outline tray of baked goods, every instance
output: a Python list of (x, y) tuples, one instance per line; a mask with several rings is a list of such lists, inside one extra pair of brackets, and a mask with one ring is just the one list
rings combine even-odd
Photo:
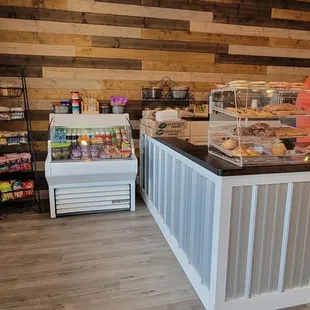
[(289, 117), (306, 116), (310, 116), (310, 113), (292, 104), (286, 103), (282, 104), (268, 104), (262, 108), (240, 107), (228, 107), (224, 108), (212, 106), (212, 110), (228, 115), (240, 118), (250, 118), (248, 119), (257, 118), (270, 118)]
[[(299, 149), (295, 147), (290, 149), (280, 140), (267, 143), (255, 142), (247, 142), (239, 144), (237, 139), (228, 138), (221, 141), (211, 141), (209, 145), (214, 147), (230, 157), (262, 157), (266, 158), (271, 157), (291, 157), (305, 156), (307, 153), (303, 150)], [(310, 146), (309, 151), (310, 153)]]
[(224, 125), (217, 126), (211, 125), (210, 129), (211, 129), (212, 133), (220, 133), (225, 134), (229, 136), (240, 136), (242, 140), (252, 140), (253, 137), (258, 138), (292, 138), (304, 137), (310, 135), (310, 130), (303, 129), (281, 124), (280, 126), (275, 126), (273, 127), (266, 123), (262, 122), (258, 122), (248, 126), (243, 126), (237, 127), (233, 125)]

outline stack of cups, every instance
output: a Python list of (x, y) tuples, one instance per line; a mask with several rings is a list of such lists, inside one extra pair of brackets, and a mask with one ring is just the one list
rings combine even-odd
[(80, 114), (80, 105), (79, 92), (74, 91), (72, 92), (71, 93), (71, 100), (72, 110), (72, 114)]

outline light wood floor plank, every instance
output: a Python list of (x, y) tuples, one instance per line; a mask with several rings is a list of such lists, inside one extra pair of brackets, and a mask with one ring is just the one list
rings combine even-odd
[[(0, 298), (1, 310), (15, 309), (30, 310), (150, 310), (204, 310), (202, 305), (153, 219), (144, 205), (139, 201), (136, 212), (123, 212), (67, 217), (50, 220), (47, 214), (27, 214), (10, 216), (0, 223), (0, 240), (1, 248), (0, 265), (6, 267), (1, 269), (0, 278)], [(302, 310), (300, 306), (289, 310)]]

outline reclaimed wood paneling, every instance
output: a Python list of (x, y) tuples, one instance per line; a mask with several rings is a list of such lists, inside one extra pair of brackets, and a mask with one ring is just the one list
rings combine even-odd
[(213, 15), (212, 11), (208, 12), (194, 12), (190, 10), (186, 10), (178, 8), (171, 9), (163, 8), (140, 6), (132, 5), (128, 5), (113, 3), (101, 3), (85, 0), (68, 0), (68, 8), (70, 11), (87, 12), (94, 12), (104, 14), (122, 15), (129, 16), (136, 16), (151, 17), (158, 16), (161, 18), (175, 20), (198, 21), (213, 21)]
[(31, 55), (35, 55), (58, 56), (76, 56), (75, 46), (65, 45), (32, 44), (24, 43), (2, 42), (0, 42), (0, 54)]
[(191, 22), (190, 26), (190, 30), (196, 32), (216, 33), (220, 34), (235, 35), (242, 35), (253, 36), (268, 37), (289, 38), (305, 40), (308, 40), (310, 35), (310, 31), (300, 30), (292, 30), (286, 31), (282, 29), (267, 27), (251, 26), (247, 26), (228, 24), (221, 23), (199, 22)]
[[(32, 110), (29, 116), (31, 120), (31, 134), (35, 142), (35, 149), (40, 171), (40, 187), (44, 189), (47, 185), (44, 179), (44, 161), (46, 157), (46, 142), (48, 131), (48, 116), (52, 109), (52, 100), (68, 99), (72, 90), (82, 91), (86, 89), (96, 95), (101, 103), (108, 103), (111, 95), (125, 95), (130, 99), (125, 110), (133, 121), (135, 144), (138, 148), (139, 126), (138, 120), (141, 116), (141, 88), (168, 76), (173, 80), (188, 87), (195, 92), (195, 98), (198, 103), (206, 100), (215, 83), (223, 83), (237, 79), (302, 82), (310, 73), (310, 8), (309, 1), (209, 0), (38, 0), (0, 0), (0, 63), (23, 65), (28, 77), (28, 87), (29, 103)], [(17, 83), (16, 79), (3, 75), (0, 79), (0, 84)], [(14, 99), (4, 105), (19, 106), (20, 100)], [(18, 122), (14, 122), (14, 128), (21, 128)], [(4, 124), (5, 129), (9, 129), (11, 125)]]
[(107, 36), (122, 37), (141, 38), (141, 29), (132, 27), (125, 27), (100, 25), (82, 24), (78, 24), (66, 22), (57, 22), (34, 20), (29, 20), (6, 18), (0, 18), (0, 29), (6, 30), (29, 31), (47, 33), (69, 34), (88, 35)]
[(40, 1), (34, 0), (0, 0), (0, 5), (7, 6), (11, 6), (30, 7), (42, 8), (53, 9), (67, 9), (67, 0), (38, 0)]
[[(156, 80), (104, 80), (102, 82), (102, 88), (112, 90), (116, 89), (120, 90), (122, 89), (127, 90), (131, 90), (140, 89), (143, 87), (148, 87), (152, 82), (156, 82)], [(214, 88), (214, 83), (196, 82), (182, 81), (182, 85), (188, 86), (189, 88), (199, 92), (209, 91)]]
[(215, 62), (217, 63), (238, 64), (247, 64), (260, 65), (281, 66), (304, 67), (310, 67), (310, 60), (308, 59), (289, 58), (279, 57), (254, 56), (240, 55), (218, 54), (217, 53)]
[(145, 80), (160, 80), (160, 77), (166, 76), (170, 76), (173, 80), (183, 82), (183, 81), (212, 83), (227, 82), (233, 79), (264, 80), (265, 79), (269, 81), (277, 81), (283, 78), (287, 81), (292, 78), (300, 80), (304, 79), (304, 76), (295, 77), (289, 76), (283, 77), (275, 75), (268, 76), (264, 74), (247, 74), (241, 73), (237, 74), (233, 73), (211, 73), (189, 72), (155, 71), (150, 71), (144, 70), (140, 71), (122, 70), (94, 69), (64, 68), (43, 68), (43, 76), (46, 78), (51, 78), (55, 79), (60, 78), (64, 78), (73, 79), (83, 74), (84, 78), (92, 77), (94, 78), (98, 77), (116, 80), (134, 80), (138, 79)]
[(159, 61), (143, 61), (143, 70), (148, 70), (163, 71), (168, 70), (168, 71), (191, 72), (199, 72), (222, 73), (232, 73), (253, 74), (266, 74), (268, 69), (264, 66), (250, 65), (220, 64), (198, 63), (187, 62)]
[(109, 48), (91, 47), (76, 47), (76, 56), (82, 57), (109, 58), (129, 59), (144, 60), (160, 60), (164, 59), (169, 60), (175, 60), (190, 59), (197, 62), (214, 62), (214, 54), (187, 52), (165, 51), (158, 50), (130, 49), (115, 48), (113, 49)]
[(45, 56), (23, 55), (0, 54), (0, 63), (4, 63), (13, 65), (17, 65), (26, 66), (27, 70), (33, 67), (53, 66), (58, 67), (65, 67), (88, 68), (111, 69), (121, 69), (142, 70), (142, 60), (120, 59), (95, 58), (79, 57), (53, 56)]
[(310, 74), (310, 67), (305, 68), (295, 67), (284, 67), (268, 66), (267, 68), (267, 72), (268, 74), (287, 75), (297, 76), (300, 75), (309, 76)]
[(63, 10), (58, 10), (30, 8), (10, 7), (0, 6), (0, 18), (25, 19), (58, 22), (84, 24), (116, 26), (143, 28), (167, 29), (184, 30), (189, 30), (189, 21), (164, 19), (156, 16), (152, 17), (133, 16), (129, 16), (105, 14), (85, 12), (75, 12)]
[(281, 19), (293, 20), (300, 21), (310, 22), (310, 12), (299, 11), (280, 9), (272, 9), (272, 18)]
[(240, 55), (264, 56), (279, 57), (301, 58), (310, 59), (310, 50), (298, 49), (287, 48), (265, 47), (252, 46), (234, 45), (229, 45), (229, 54)]
[(29, 31), (0, 30), (0, 41), (3, 42), (26, 43), (46, 44), (59, 45), (68, 45), (68, 43), (72, 44), (76, 46), (91, 46), (91, 36), (81, 35), (57, 34), (33, 32)]
[[(269, 41), (268, 46), (275, 47), (284, 47), (300, 49), (310, 49), (310, 41), (308, 40), (291, 39), (277, 38), (269, 38)], [(256, 45), (258, 44), (254, 44), (252, 45)]]
[(142, 29), (142, 39), (152, 39), (164, 41), (168, 40), (172, 41), (191, 42), (216, 43), (229, 44), (233, 44), (237, 42), (243, 45), (256, 45), (267, 46), (269, 42), (269, 37), (264, 37), (239, 35), (230, 35), (211, 33), (200, 32), (176, 31), (167, 30), (149, 29)]
[(93, 36), (91, 39), (91, 45), (94, 47), (119, 48), (126, 49), (133, 49), (140, 50), (138, 49), (151, 50), (178, 51), (192, 52), (203, 53), (228, 53), (228, 44), (216, 43), (185, 42), (175, 41), (168, 41), (145, 39), (117, 38), (109, 37), (103, 37)]

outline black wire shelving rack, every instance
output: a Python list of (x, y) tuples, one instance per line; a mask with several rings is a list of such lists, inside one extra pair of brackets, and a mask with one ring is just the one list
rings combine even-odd
[[(1, 171), (0, 176), (0, 182), (15, 180), (26, 182), (31, 180), (35, 183), (33, 188), (23, 188), (15, 190), (0, 191), (0, 219), (5, 217), (11, 213), (22, 213), (32, 209), (37, 212), (41, 212), (40, 194), (38, 185), (38, 177), (36, 165), (36, 159), (33, 144), (31, 124), (29, 117), (29, 103), (27, 90), (26, 77), (24, 68), (20, 66), (8, 65), (0, 65), (0, 78), (7, 77), (11, 77), (6, 85), (1, 82), (0, 93), (0, 106), (4, 105), (5, 107), (12, 108), (17, 104), (25, 110), (17, 112), (14, 117), (11, 111), (1, 112), (5, 117), (0, 117), (0, 127), (2, 131), (21, 132), (18, 130), (14, 130), (14, 128), (23, 128), (22, 132), (26, 132), (21, 140), (20, 134), (16, 134), (17, 139), (19, 137), (19, 142), (11, 142), (6, 144), (2, 139), (0, 146), (0, 156), (7, 154), (26, 152), (31, 154), (31, 165), (25, 170), (11, 171), (10, 169), (6, 171)], [(15, 125), (9, 126), (8, 124), (12, 122)], [(13, 78), (14, 84), (10, 83)], [(8, 81), (5, 78), (3, 81)]]

